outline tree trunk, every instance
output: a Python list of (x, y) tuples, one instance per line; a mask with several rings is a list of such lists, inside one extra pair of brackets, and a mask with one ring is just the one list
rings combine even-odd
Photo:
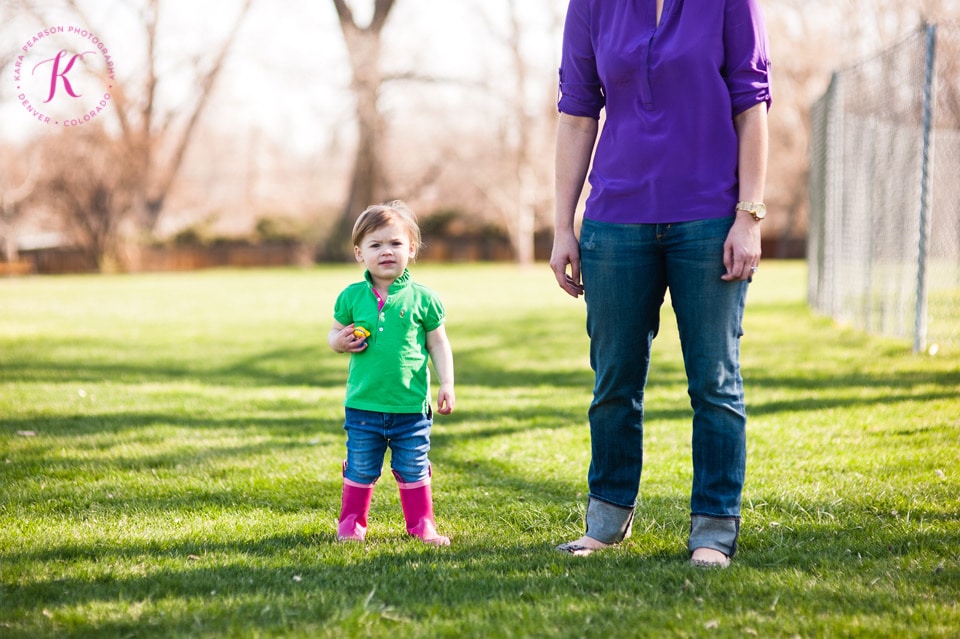
[[(381, 80), (378, 72), (370, 67), (364, 68), (358, 81), (358, 71), (354, 72), (355, 79), (352, 87), (356, 102), (355, 113), (358, 129), (358, 142), (354, 159), (348, 195), (340, 216), (328, 241), (328, 258), (337, 260), (348, 259), (352, 254), (351, 232), (356, 219), (367, 206), (378, 203), (383, 194), (384, 173), (381, 158), (382, 141), (385, 131), (385, 121), (379, 110), (378, 97)], [(379, 53), (379, 42), (364, 43), (375, 48)]]
[(347, 259), (352, 255), (351, 232), (357, 216), (368, 206), (379, 202), (384, 192), (384, 175), (381, 155), (386, 126), (378, 101), (383, 81), (381, 66), (381, 32), (388, 15), (394, 4), (394, 0), (375, 0), (374, 15), (367, 27), (358, 26), (350, 9), (343, 0), (333, 0), (339, 19), (351, 66), (352, 75), (351, 88), (355, 101), (355, 114), (358, 130), (358, 141), (349, 190), (342, 212), (327, 241), (326, 258), (334, 260)]

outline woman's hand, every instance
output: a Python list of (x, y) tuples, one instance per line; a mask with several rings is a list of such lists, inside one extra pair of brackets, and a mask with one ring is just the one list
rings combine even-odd
[(761, 253), (761, 243), (760, 222), (756, 220), (748, 213), (744, 211), (737, 211), (737, 217), (729, 232), (724, 244), (723, 262), (727, 272), (720, 278), (725, 281), (741, 281), (749, 279), (758, 269)]
[(580, 266), (580, 254), (578, 240), (573, 232), (559, 232), (555, 234), (553, 248), (550, 261), (550, 265), (561, 288), (575, 299), (584, 293), (581, 279)]

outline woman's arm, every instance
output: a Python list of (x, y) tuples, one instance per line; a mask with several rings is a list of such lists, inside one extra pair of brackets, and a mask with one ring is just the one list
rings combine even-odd
[(561, 112), (558, 126), (555, 157), (556, 185), (556, 204), (554, 241), (550, 264), (560, 287), (573, 297), (579, 297), (583, 292), (581, 280), (579, 246), (574, 229), (575, 213), (587, 175), (599, 127), (598, 121), (591, 117), (573, 116)]
[[(768, 152), (767, 102), (761, 102), (734, 117), (734, 124), (738, 138), (739, 201), (763, 202)], [(736, 211), (737, 216), (724, 245), (724, 265), (727, 271), (721, 278), (728, 281), (749, 279), (760, 262), (761, 246), (760, 222), (744, 211)]]

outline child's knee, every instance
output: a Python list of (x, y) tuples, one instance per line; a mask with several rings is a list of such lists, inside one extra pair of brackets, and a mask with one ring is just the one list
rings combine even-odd
[(391, 459), (391, 466), (394, 476), (400, 481), (407, 483), (416, 483), (430, 478), (432, 474), (430, 463), (404, 463), (395, 457)]
[(343, 466), (343, 477), (353, 482), (366, 485), (376, 483), (380, 476), (381, 472), (381, 467), (366, 467), (362, 464), (345, 462)]

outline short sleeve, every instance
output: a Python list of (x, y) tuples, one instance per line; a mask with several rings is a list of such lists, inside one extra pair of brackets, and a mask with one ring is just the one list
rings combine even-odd
[(424, 298), (422, 302), (423, 307), (422, 318), (422, 324), (426, 333), (428, 333), (438, 328), (445, 323), (446, 318), (445, 309), (439, 297), (431, 291)]
[(348, 300), (351, 298), (349, 287), (340, 293), (334, 305), (334, 320), (339, 323), (345, 326), (352, 324), (354, 320), (351, 305)]
[(571, 0), (568, 7), (564, 28), (559, 76), (559, 87), (558, 110), (569, 115), (598, 118), (605, 104), (605, 98), (597, 68), (592, 36), (590, 17), (590, 0)]
[(724, 20), (724, 78), (730, 92), (733, 114), (737, 115), (763, 101), (769, 106), (772, 101), (769, 50), (769, 43), (764, 16), (757, 0), (728, 0)]

